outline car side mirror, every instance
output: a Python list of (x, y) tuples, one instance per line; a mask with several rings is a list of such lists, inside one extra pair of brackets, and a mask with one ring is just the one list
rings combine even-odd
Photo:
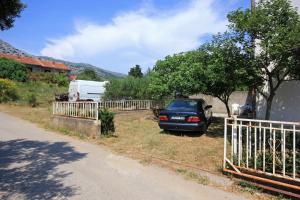
[(212, 105), (207, 105), (205, 108), (205, 109), (209, 109), (213, 107)]

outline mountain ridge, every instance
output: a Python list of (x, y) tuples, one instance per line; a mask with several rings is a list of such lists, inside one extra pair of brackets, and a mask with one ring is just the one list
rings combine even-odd
[(71, 74), (77, 75), (79, 74), (86, 69), (91, 69), (95, 71), (98, 76), (105, 78), (119, 78), (124, 77), (127, 75), (117, 72), (110, 71), (102, 68), (100, 68), (95, 66), (87, 63), (79, 63), (63, 60), (45, 56), (38, 56), (32, 55), (22, 50), (16, 48), (10, 44), (0, 39), (0, 53), (9, 54), (20, 56), (34, 57), (45, 60), (51, 61), (55, 61), (63, 63), (68, 66), (71, 70)]

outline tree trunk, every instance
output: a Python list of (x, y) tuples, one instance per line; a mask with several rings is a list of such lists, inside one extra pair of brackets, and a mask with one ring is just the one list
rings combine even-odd
[(257, 91), (256, 87), (253, 87), (251, 92), (252, 94), (251, 93), (252, 97), (252, 102), (251, 100), (252, 108), (252, 118), (255, 119), (256, 119), (256, 103)]
[(231, 112), (229, 107), (228, 102), (224, 102), (224, 104), (225, 104), (228, 116), (229, 117), (231, 117)]
[(275, 94), (273, 93), (272, 92), (266, 100), (267, 105), (266, 107), (265, 120), (270, 120), (271, 114), (272, 104)]

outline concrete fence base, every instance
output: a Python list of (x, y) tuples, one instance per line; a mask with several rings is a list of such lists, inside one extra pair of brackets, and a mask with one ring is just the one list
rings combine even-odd
[(61, 128), (65, 128), (71, 131), (81, 133), (89, 137), (98, 138), (99, 138), (101, 131), (101, 125), (99, 120), (95, 120), (76, 118), (60, 116), (53, 116), (52, 119), (53, 124), (58, 127)]

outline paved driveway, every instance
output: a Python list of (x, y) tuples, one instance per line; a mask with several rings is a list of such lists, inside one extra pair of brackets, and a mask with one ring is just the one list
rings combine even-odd
[(186, 180), (172, 171), (154, 166), (144, 166), (134, 160), (114, 154), (100, 146), (78, 140), (42, 129), (30, 123), (0, 112), (0, 199), (97, 199), (104, 200), (111, 199), (120, 200), (124, 199), (133, 200), (157, 200), (161, 199), (168, 200), (180, 200), (193, 199), (197, 200), (206, 199), (234, 199), (241, 200), (240, 196), (225, 192), (208, 186), (204, 186), (191, 181)]

